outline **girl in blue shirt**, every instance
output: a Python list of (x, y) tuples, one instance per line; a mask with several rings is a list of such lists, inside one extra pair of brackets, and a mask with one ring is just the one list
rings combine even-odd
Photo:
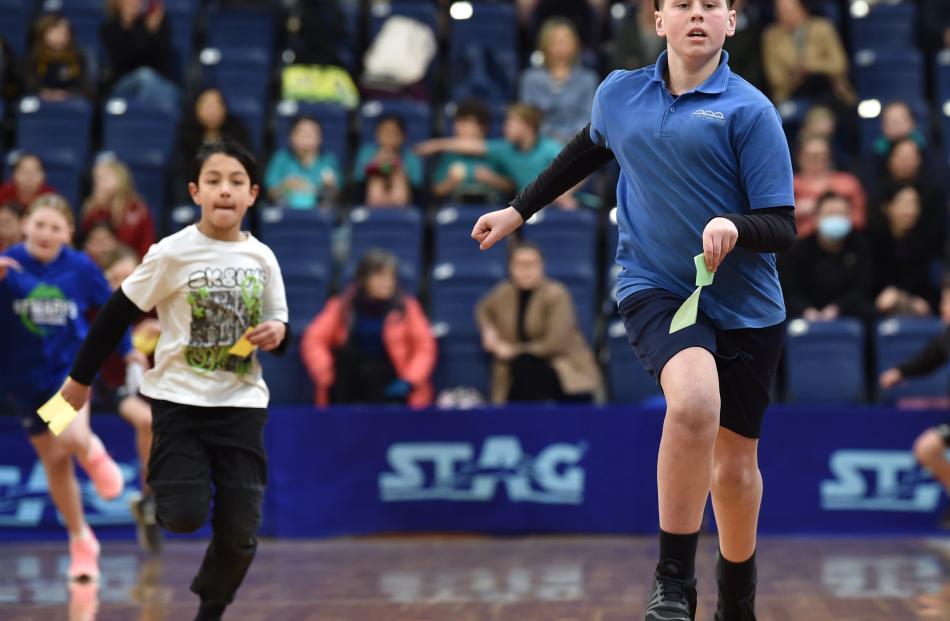
[(333, 196), (341, 185), (341, 175), (338, 163), (333, 154), (320, 152), (322, 141), (322, 128), (316, 119), (305, 116), (300, 116), (294, 120), (289, 132), (289, 148), (279, 150), (270, 161), (265, 176), (265, 185), (270, 201), (295, 209), (311, 209), (317, 206), (324, 200)]
[[(124, 484), (121, 472), (89, 425), (89, 407), (84, 407), (64, 432), (55, 438), (36, 412), (61, 386), (87, 331), (90, 311), (104, 304), (112, 292), (100, 269), (87, 256), (69, 247), (74, 228), (73, 215), (68, 203), (60, 196), (50, 194), (36, 199), (29, 208), (25, 222), (25, 240), (0, 256), (0, 331), (5, 345), (0, 350), (0, 362), (5, 391), (11, 393), (21, 422), (45, 468), (51, 498), (62, 516), (68, 532), (71, 562), (68, 573), (70, 579), (94, 579), (98, 577), (99, 544), (84, 518), (80, 490), (73, 464), (74, 457), (90, 477), (99, 495), (108, 500), (121, 495)], [(119, 350), (143, 362), (131, 352), (127, 337)]]

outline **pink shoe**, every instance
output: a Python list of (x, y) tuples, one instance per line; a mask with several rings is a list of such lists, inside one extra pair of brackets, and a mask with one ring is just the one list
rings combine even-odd
[(97, 582), (72, 582), (69, 586), (70, 599), (69, 602), (69, 621), (94, 621), (98, 608), (98, 590), (99, 586)]
[(87, 454), (84, 466), (95, 487), (98, 494), (103, 500), (111, 500), (120, 496), (124, 488), (124, 481), (121, 471), (116, 463), (108, 454), (100, 439), (94, 433), (91, 438), (89, 450)]
[(70, 541), (69, 545), (71, 562), (68, 572), (69, 580), (97, 580), (99, 576), (98, 558), (100, 553), (100, 545), (90, 529), (84, 538), (77, 538)]

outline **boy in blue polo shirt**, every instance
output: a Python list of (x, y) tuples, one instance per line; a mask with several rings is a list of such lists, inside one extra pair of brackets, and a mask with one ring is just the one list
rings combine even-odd
[[(668, 403), (657, 467), (660, 528), (660, 555), (645, 621), (693, 621), (696, 607), (694, 566), (698, 535), (706, 500), (711, 491), (720, 539), (717, 621), (754, 621), (756, 527), (763, 486), (757, 464), (757, 444), (770, 387), (784, 341), (785, 309), (772, 252), (786, 252), (796, 239), (791, 159), (778, 114), (766, 97), (730, 70), (722, 42), (736, 30), (731, 0), (655, 0), (657, 34), (667, 39), (667, 48), (653, 66), (634, 71), (613, 71), (600, 86), (593, 104), (591, 124), (571, 141), (548, 168), (504, 209), (481, 216), (471, 235), (486, 250), (555, 198), (614, 157), (622, 167), (617, 189), (619, 236), (617, 297), (629, 338), (641, 363), (658, 380)], [(700, 248), (716, 282), (702, 293), (697, 323), (670, 334), (672, 316), (694, 288), (695, 267), (691, 258)]]

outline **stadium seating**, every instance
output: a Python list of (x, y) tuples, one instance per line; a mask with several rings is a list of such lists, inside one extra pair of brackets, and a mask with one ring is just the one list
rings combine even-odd
[(30, 3), (23, 0), (0, 0), (0, 35), (8, 42), (17, 58), (23, 59), (27, 51), (28, 34), (34, 8)]
[(51, 159), (72, 164), (79, 169), (87, 164), (90, 151), (90, 137), (92, 121), (92, 105), (82, 98), (74, 98), (61, 101), (52, 101), (42, 100), (36, 97), (25, 97), (20, 102), (17, 112), (17, 149), (42, 155), (44, 161)]
[(413, 207), (372, 209), (364, 207), (357, 207), (350, 213), (349, 222), (351, 234), (349, 259), (344, 272), (344, 283), (350, 281), (360, 259), (365, 252), (373, 248), (385, 249), (393, 253), (399, 259), (399, 273), (401, 285), (409, 292), (416, 294), (421, 273), (423, 222), (418, 209)]
[(435, 215), (433, 224), (434, 260), (435, 264), (448, 263), (465, 266), (477, 266), (488, 271), (504, 272), (506, 264), (505, 244), (499, 244), (486, 251), (481, 251), (478, 245), (470, 236), (475, 223), (482, 214), (499, 208), (499, 206), (490, 206), (466, 205), (464, 206), (447, 206), (439, 210)]
[(407, 136), (407, 144), (411, 145), (431, 137), (431, 110), (429, 104), (423, 102), (394, 100), (365, 102), (361, 108), (361, 143), (373, 142), (375, 138), (375, 130), (380, 116), (394, 114), (400, 116), (405, 123)]
[(516, 11), (513, 5), (505, 3), (474, 3), (471, 18), (450, 20), (449, 54), (451, 75), (451, 98), (457, 101), (471, 96), (494, 102), (508, 102), (516, 97), (519, 64), (518, 59), (518, 40)]
[(489, 355), (483, 350), (479, 333), (474, 327), (454, 326), (446, 322), (433, 322), (433, 332), (437, 340), (439, 357), (434, 376), (434, 382), (437, 393), (445, 389), (465, 386), (475, 388), (484, 396), (488, 397), (490, 382), (489, 378), (490, 360)]
[(643, 368), (628, 340), (623, 322), (615, 317), (608, 326), (606, 342), (607, 362), (606, 374), (611, 402), (635, 404), (657, 399), (661, 394), (656, 382)]
[(480, 265), (459, 266), (448, 263), (436, 264), (432, 271), (430, 289), (430, 321), (445, 322), (457, 330), (475, 326), (474, 314), (477, 303), (484, 296), (505, 277), (504, 271), (497, 268), (493, 269)]
[[(903, 317), (886, 319), (877, 323), (875, 335), (876, 369), (878, 374), (905, 361), (919, 352), (930, 340), (944, 331), (945, 327), (937, 317), (921, 318)], [(889, 402), (908, 397), (946, 397), (950, 386), (950, 368), (945, 367), (925, 377), (908, 380), (897, 386), (880, 394), (879, 400)]]
[(314, 388), (313, 383), (300, 357), (299, 339), (302, 334), (297, 334), (292, 343), (282, 357), (278, 357), (268, 353), (258, 353), (266, 383), (270, 392), (270, 403), (276, 405), (301, 405), (314, 403)]
[(917, 33), (917, 8), (914, 2), (886, 3), (874, 3), (866, 15), (852, 11), (850, 22), (852, 49), (911, 49), (916, 47)]
[(810, 322), (797, 318), (789, 323), (786, 347), (787, 401), (795, 403), (857, 403), (865, 399), (864, 362), (864, 331), (861, 323), (854, 319), (842, 319), (824, 322)]

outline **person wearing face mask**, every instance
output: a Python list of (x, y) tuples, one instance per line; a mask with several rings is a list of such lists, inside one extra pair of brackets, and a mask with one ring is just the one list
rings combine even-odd
[(866, 194), (861, 183), (854, 174), (835, 170), (833, 162), (831, 143), (826, 137), (815, 135), (801, 135), (798, 153), (798, 170), (794, 177), (794, 187), (796, 207), (795, 212), (798, 235), (801, 240), (813, 234), (816, 226), (816, 211), (817, 199), (828, 192), (833, 192), (845, 198), (851, 206), (850, 214), (855, 228), (863, 229), (866, 219)]
[(602, 379), (592, 352), (577, 325), (573, 302), (567, 289), (562, 284), (545, 278), (543, 257), (539, 247), (529, 242), (521, 242), (513, 246), (509, 260), (510, 278), (500, 283), (477, 304), (476, 315), (484, 349), (494, 356), (490, 397), (493, 403), (545, 401), (566, 402), (590, 402), (602, 392)]
[(876, 310), (883, 315), (909, 315), (922, 316), (929, 315), (936, 301), (936, 294), (931, 284), (931, 268), (938, 255), (938, 245), (921, 220), (922, 209), (920, 193), (913, 185), (905, 185), (894, 189), (890, 195), (886, 196), (883, 208), (885, 225), (876, 231), (872, 238), (875, 283), (874, 288)]
[(863, 318), (871, 318), (870, 292), (872, 280), (870, 251), (863, 233), (854, 229), (852, 222), (852, 206), (846, 198), (833, 192), (827, 192), (818, 199), (815, 209), (816, 234), (798, 242), (789, 253), (782, 256), (779, 265), (782, 285), (789, 316), (802, 317), (810, 321), (825, 321), (844, 316)]

